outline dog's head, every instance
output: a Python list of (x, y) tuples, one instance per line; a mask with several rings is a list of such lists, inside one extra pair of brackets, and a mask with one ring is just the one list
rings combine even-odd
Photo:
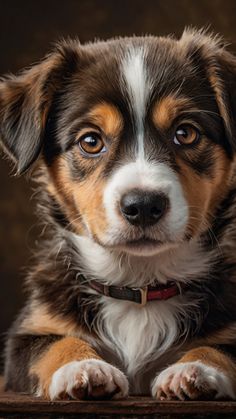
[(148, 37), (119, 39), (82, 46), (76, 41), (62, 42), (56, 50), (39, 64), (17, 76), (3, 80), (0, 85), (0, 115), (1, 137), (4, 147), (16, 162), (19, 174), (25, 171), (39, 158), (49, 175), (48, 192), (78, 235), (88, 235), (102, 246), (135, 254), (153, 255), (166, 247), (192, 238), (206, 229), (209, 218), (225, 192), (229, 179), (236, 146), (235, 130), (236, 104), (236, 60), (230, 53), (226, 52), (220, 41), (201, 32), (185, 31), (181, 39)]

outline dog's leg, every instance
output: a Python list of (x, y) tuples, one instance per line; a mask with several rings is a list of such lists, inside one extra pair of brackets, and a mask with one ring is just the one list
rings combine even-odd
[(225, 398), (236, 399), (236, 365), (227, 355), (211, 347), (200, 347), (189, 351), (177, 362), (164, 370), (156, 376), (152, 384), (152, 396), (160, 400), (173, 400), (216, 399)]
[[(49, 336), (31, 336), (31, 340), (25, 346), (16, 339), (14, 351), (12, 350), (7, 361), (8, 367), (6, 374), (7, 387), (19, 391), (27, 390), (37, 395), (50, 399), (63, 399), (73, 398), (77, 399), (96, 398), (122, 398), (127, 396), (128, 392), (128, 382), (124, 374), (118, 369), (102, 360), (91, 346), (86, 342), (78, 338), (72, 337), (56, 337), (52, 342), (48, 343)], [(39, 341), (35, 346), (35, 340)]]
[(92, 348), (85, 342), (80, 339), (72, 337), (66, 337), (53, 344), (49, 348), (30, 369), (30, 374), (35, 374), (38, 378), (38, 395), (51, 399), (66, 398), (70, 397), (75, 399), (96, 398), (121, 398), (127, 396), (128, 392), (128, 383), (126, 378), (120, 370), (102, 360)]

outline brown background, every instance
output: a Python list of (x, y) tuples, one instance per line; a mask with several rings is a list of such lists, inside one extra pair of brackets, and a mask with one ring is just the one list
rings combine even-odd
[[(61, 37), (76, 36), (83, 42), (97, 38), (107, 38), (120, 35), (149, 34), (162, 35), (172, 33), (180, 35), (185, 25), (192, 25), (197, 27), (208, 26), (213, 30), (222, 34), (226, 40), (232, 43), (232, 49), (236, 51), (236, 0), (157, 0), (96, 0), (37, 0), (12, 0), (4, 1), (0, 0), (0, 73), (13, 72), (38, 60), (48, 51), (51, 43)], [(3, 346), (4, 334), (23, 302), (22, 282), (24, 274), (22, 268), (26, 265), (34, 244), (37, 239), (36, 219), (33, 214), (35, 205), (30, 188), (29, 179), (12, 177), (9, 164), (6, 160), (0, 159), (0, 183), (1, 187), (0, 204), (0, 353)]]

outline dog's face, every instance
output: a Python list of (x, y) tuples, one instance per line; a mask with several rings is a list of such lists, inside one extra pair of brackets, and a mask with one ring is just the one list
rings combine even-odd
[(64, 218), (77, 234), (89, 236), (102, 246), (135, 254), (150, 255), (198, 235), (207, 228), (209, 220), (226, 189), (231, 170), (234, 153), (233, 98), (235, 63), (233, 57), (219, 46), (216, 40), (207, 37), (203, 34), (186, 32), (179, 41), (168, 38), (149, 37), (122, 39), (82, 46), (75, 42), (63, 44), (40, 64), (18, 77), (2, 82), (0, 89), (1, 108), (1, 135), (5, 146), (18, 163), (19, 171), (24, 171), (34, 162), (40, 153), (50, 175), (47, 187), (48, 193)]

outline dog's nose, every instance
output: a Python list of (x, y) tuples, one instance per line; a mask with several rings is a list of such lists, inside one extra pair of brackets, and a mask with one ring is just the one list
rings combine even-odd
[(143, 191), (139, 190), (132, 190), (122, 196), (120, 203), (120, 207), (122, 214), (126, 219), (130, 223), (137, 226), (147, 227), (153, 225), (159, 221), (166, 211), (168, 207), (169, 201), (165, 194), (161, 193)]

